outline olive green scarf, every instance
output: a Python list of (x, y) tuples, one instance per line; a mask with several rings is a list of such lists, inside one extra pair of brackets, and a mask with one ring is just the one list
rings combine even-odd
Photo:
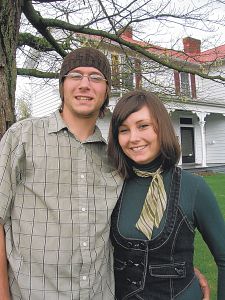
[(140, 177), (152, 177), (152, 180), (148, 190), (142, 210), (139, 219), (136, 224), (136, 228), (139, 230), (150, 240), (152, 235), (153, 227), (157, 227), (158, 228), (166, 208), (167, 201), (167, 197), (164, 186), (161, 174), (162, 172), (161, 167), (154, 172), (143, 171), (133, 168), (136, 175)]

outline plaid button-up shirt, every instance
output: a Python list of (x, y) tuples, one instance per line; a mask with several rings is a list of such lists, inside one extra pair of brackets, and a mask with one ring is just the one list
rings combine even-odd
[(114, 282), (111, 245), (109, 239), (110, 218), (121, 189), (121, 179), (108, 162), (105, 150), (106, 144), (97, 126), (94, 134), (83, 143), (80, 142), (69, 132), (58, 111), (48, 117), (28, 119), (13, 125), (1, 140), (0, 149), (0, 222), (4, 224), (6, 235), (6, 245), (9, 264), (9, 276), (12, 299), (38, 299), (57, 300), (77, 299), (84, 300), (88, 299), (103, 300), (114, 299)]

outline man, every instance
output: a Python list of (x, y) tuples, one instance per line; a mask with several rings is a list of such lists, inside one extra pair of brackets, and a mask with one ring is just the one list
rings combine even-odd
[[(109, 240), (109, 232), (110, 216), (119, 195), (121, 184), (121, 180), (108, 163), (105, 150), (106, 144), (95, 124), (99, 114), (103, 113), (105, 107), (108, 103), (108, 96), (111, 86), (111, 75), (109, 62), (105, 56), (97, 50), (89, 48), (81, 48), (69, 54), (64, 60), (59, 77), (62, 108), (48, 117), (35, 119), (29, 119), (13, 125), (1, 141), (0, 182), (0, 217), (5, 230), (7, 259), (9, 264), (8, 269), (10, 291), (13, 299), (114, 299), (113, 270)], [(8, 274), (6, 268), (2, 275)], [(2, 244), (2, 250), (6, 247)]]
[(111, 245), (109, 241), (109, 229), (111, 213), (118, 198), (121, 188), (121, 179), (108, 162), (105, 151), (106, 145), (96, 124), (97, 118), (102, 115), (107, 104), (111, 85), (111, 77), (110, 66), (106, 56), (96, 49), (88, 48), (80, 48), (67, 55), (63, 62), (59, 77), (59, 89), (62, 102), (61, 109), (48, 117), (28, 119), (15, 124), (7, 131), (0, 144), (0, 223), (0, 291), (0, 300), (17, 299), (40, 299), (55, 300), (80, 299), (105, 300), (114, 299), (114, 283)]

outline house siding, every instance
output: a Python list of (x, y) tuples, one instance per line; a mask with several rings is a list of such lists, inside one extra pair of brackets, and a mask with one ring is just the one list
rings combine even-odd
[(225, 116), (217, 114), (213, 114), (209, 116), (208, 116), (206, 120), (206, 139), (207, 159), (207, 164), (216, 163), (225, 163)]
[(100, 129), (104, 138), (107, 142), (108, 138), (109, 127), (111, 118), (111, 114), (109, 111), (105, 116), (104, 118), (100, 119), (97, 120), (97, 125)]
[[(202, 100), (206, 102), (214, 103), (216, 104), (217, 103), (225, 105), (225, 88), (224, 83), (219, 83), (208, 79), (200, 78), (198, 75), (196, 78), (197, 94), (197, 98)], [(225, 66), (221, 66), (219, 71), (213, 70), (215, 71), (211, 71), (209, 75), (220, 75), (225, 73)]]
[(32, 116), (37, 117), (48, 115), (57, 109), (60, 105), (61, 101), (59, 96), (58, 85), (58, 80), (51, 80), (47, 83), (43, 80), (41, 80), (33, 79), (32, 86), (33, 86), (32, 91)]

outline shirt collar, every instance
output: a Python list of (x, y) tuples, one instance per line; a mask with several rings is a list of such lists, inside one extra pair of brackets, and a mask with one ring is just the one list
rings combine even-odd
[(64, 121), (63, 120), (60, 114), (59, 110), (56, 111), (49, 116), (49, 126), (48, 133), (53, 133), (58, 132), (63, 129), (68, 128)]
[[(60, 114), (59, 110), (57, 110), (49, 116), (49, 126), (48, 133), (55, 133), (60, 131), (66, 128), (68, 131), (68, 127), (63, 120)], [(106, 144), (106, 141), (102, 136), (100, 129), (96, 126), (95, 125), (95, 130), (93, 134), (86, 139), (83, 143), (102, 142)]]

